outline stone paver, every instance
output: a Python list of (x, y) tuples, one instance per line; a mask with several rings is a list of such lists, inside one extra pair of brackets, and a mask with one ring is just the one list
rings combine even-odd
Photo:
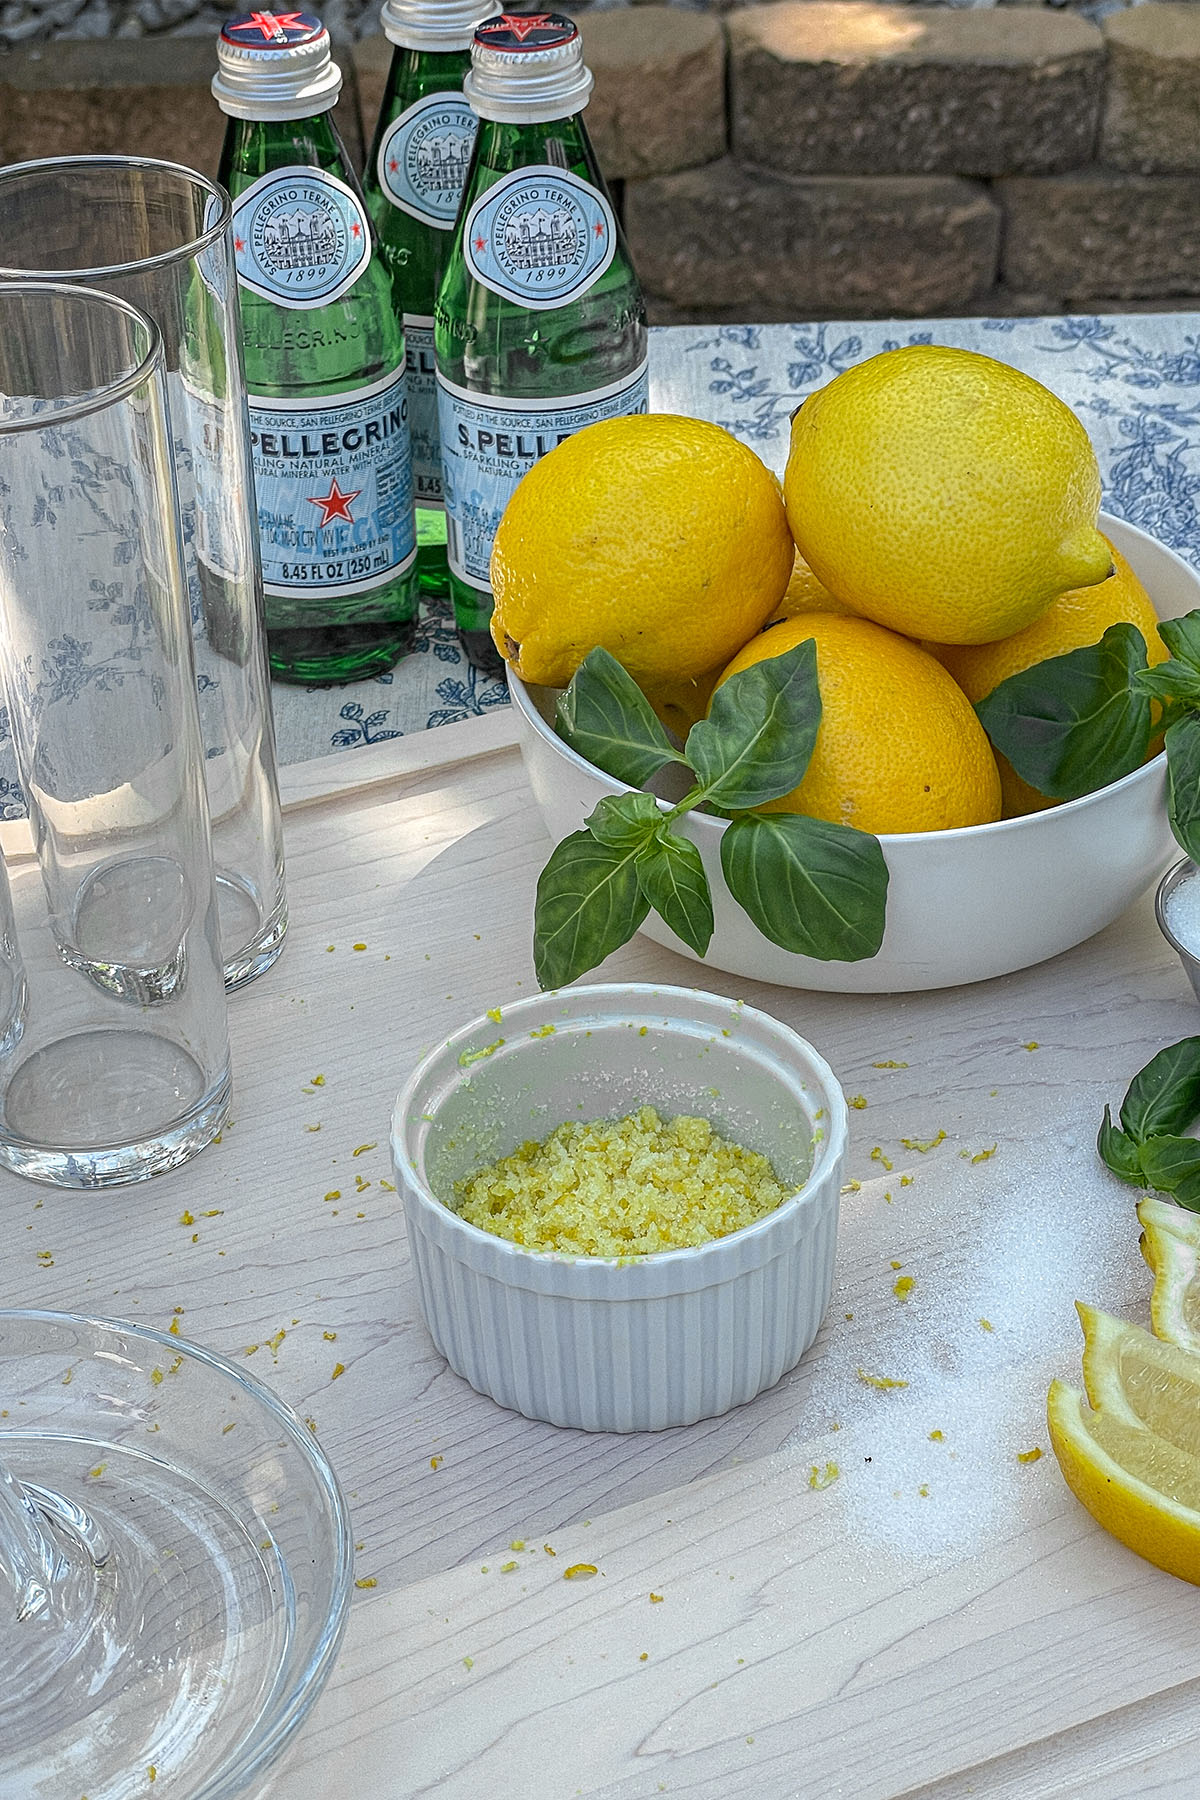
[(1146, 176), (1094, 170), (1070, 176), (1010, 179), (997, 184), (994, 191), (1005, 213), (1003, 276), (1015, 288), (1038, 286), (1077, 298), (1100, 294), (1116, 301), (1195, 293), (1200, 265), (1200, 182), (1183, 175)]
[(689, 309), (740, 308), (745, 319), (921, 314), (963, 307), (993, 283), (1001, 219), (983, 187), (952, 177), (779, 179), (762, 175), (727, 159), (708, 167), (631, 185), (626, 190), (626, 225), (635, 262), (647, 291), (658, 299)]
[(729, 19), (732, 145), (736, 155), (777, 172), (870, 174), (944, 172), (984, 176), (1068, 169), (1090, 159), (1098, 127), (1104, 69), (1103, 38), (1095, 26), (1071, 14), (1025, 7), (979, 8), (874, 5), (862, 0), (786, 0), (734, 13)]
[(726, 147), (725, 42), (722, 25), (712, 16), (650, 4), (627, 12), (605, 11), (585, 14), (581, 21), (585, 58), (597, 82), (585, 118), (602, 169), (608, 179), (659, 175), (709, 162), (723, 155)]
[(1108, 46), (1108, 76), (1101, 140), (1101, 159), (1114, 167), (1148, 173), (1200, 171), (1200, 6), (1150, 3), (1108, 17), (1103, 27)]

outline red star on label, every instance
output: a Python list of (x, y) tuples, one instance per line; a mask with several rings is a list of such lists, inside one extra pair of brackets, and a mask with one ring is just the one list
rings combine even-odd
[(605, 229), (603, 223), (597, 222), (593, 228), (595, 236), (599, 239), (603, 237)]
[(258, 29), (264, 40), (278, 40), (285, 37), (288, 29), (300, 29), (300, 22), (303, 16), (301, 12), (296, 12), (277, 15), (272, 12), (252, 12), (247, 23), (232, 25), (226, 28), (232, 31), (247, 32)]
[(511, 31), (518, 41), (523, 41), (536, 30), (547, 28), (549, 21), (549, 14), (519, 14), (515, 15), (504, 12), (497, 23)]
[(345, 494), (340, 490), (336, 477), (332, 477), (328, 495), (321, 497), (308, 497), (308, 502), (323, 509), (321, 528), (327, 527), (334, 519), (341, 518), (352, 523), (351, 502), (358, 497), (362, 490), (353, 490)]
[(239, 253), (245, 249), (245, 240), (239, 236), (235, 236), (234, 241), (235, 252)]
[(487, 238), (478, 235), (473, 241), (474, 248), (479, 252), (483, 252), (487, 246)]
[(394, 173), (398, 172), (399, 164), (397, 159), (391, 158), (388, 162), (388, 168), (390, 172)]
[(357, 239), (361, 236), (361, 228), (359, 224), (355, 223), (351, 227), (351, 233), (354, 238)]

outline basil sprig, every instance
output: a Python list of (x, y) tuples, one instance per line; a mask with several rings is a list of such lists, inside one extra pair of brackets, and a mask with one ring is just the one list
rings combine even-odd
[(1200, 1213), (1200, 1142), (1183, 1134), (1200, 1114), (1200, 1037), (1189, 1037), (1162, 1050), (1134, 1077), (1119, 1111), (1119, 1126), (1112, 1122), (1110, 1108), (1106, 1106), (1097, 1141), (1098, 1153), (1112, 1172), (1129, 1184), (1169, 1193), (1180, 1206)]
[(1165, 733), (1168, 770), (1168, 819), (1177, 842), (1193, 860), (1200, 860), (1200, 613), (1199, 609), (1180, 619), (1163, 621), (1158, 630), (1172, 656), (1149, 668), (1143, 635), (1129, 622), (1109, 626), (1099, 643), (1046, 660), (1002, 682), (974, 708), (995, 749), (1005, 755), (1020, 776), (1045, 797), (1060, 801), (1078, 798), (1127, 775), (1145, 762), (1156, 734)]
[(877, 838), (851, 828), (791, 814), (758, 814), (752, 810), (789, 792), (801, 781), (811, 758), (821, 717), (815, 643), (807, 641), (731, 677), (715, 693), (708, 718), (693, 725), (682, 751), (672, 743), (637, 684), (610, 653), (598, 647), (589, 654), (558, 701), (555, 725), (570, 747), (619, 781), (638, 787), (670, 762), (683, 764), (697, 779), (681, 802), (667, 810), (642, 790), (602, 799), (579, 830), (558, 844), (538, 880), (534, 926), (534, 968), (541, 987), (559, 987), (577, 978), (634, 935), (652, 908), (699, 957), (706, 954), (715, 925), (710, 887), (697, 846), (672, 828), (681, 815), (704, 805), (734, 815), (722, 836), (721, 867), (730, 892), (766, 937), (784, 948), (824, 960), (860, 960), (878, 952), (884, 929), (888, 873)]

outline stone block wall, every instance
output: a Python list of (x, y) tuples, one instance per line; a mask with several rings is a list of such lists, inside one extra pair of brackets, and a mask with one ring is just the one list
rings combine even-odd
[[(1076, 13), (1033, 5), (958, 8), (851, 0), (774, 0), (721, 11), (652, 4), (582, 12), (586, 55), (597, 79), (588, 125), (618, 202), (655, 321), (774, 320), (1200, 306), (1200, 6), (1189, 0), (1150, 0), (1093, 23)], [(211, 36), (30, 44), (0, 53), (0, 161), (75, 151), (127, 150), (162, 155), (214, 171), (224, 124), (207, 89), (215, 59)], [(369, 144), (391, 52), (383, 38), (366, 38), (339, 51), (348, 82), (336, 114), (356, 156)]]

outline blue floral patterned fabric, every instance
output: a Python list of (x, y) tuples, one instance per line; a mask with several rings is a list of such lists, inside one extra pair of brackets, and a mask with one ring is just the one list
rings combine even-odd
[[(659, 328), (651, 333), (651, 408), (712, 419), (752, 445), (777, 474), (786, 461), (789, 416), (800, 400), (844, 369), (882, 350), (903, 344), (938, 342), (997, 356), (1043, 381), (1077, 411), (1092, 437), (1100, 461), (1106, 509), (1155, 535), (1200, 568), (1200, 314), (1174, 313), (1080, 317)], [(357, 748), (479, 715), (507, 701), (503, 682), (483, 678), (463, 658), (445, 604), (424, 610), (414, 651), (391, 672), (368, 682), (309, 690), (275, 684), (273, 695), (281, 763)], [(12, 763), (6, 716), (0, 710), (0, 819), (18, 816), (23, 809)], [(88, 680), (86, 646), (62, 645), (65, 680)]]

